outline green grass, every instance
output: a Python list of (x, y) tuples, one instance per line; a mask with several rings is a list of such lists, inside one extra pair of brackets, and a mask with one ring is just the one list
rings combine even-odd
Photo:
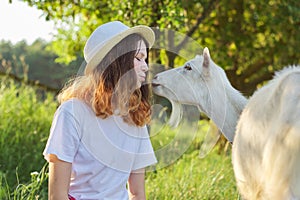
[(209, 199), (220, 200), (229, 199), (231, 200), (238, 199), (238, 195), (234, 180), (230, 157), (217, 154), (217, 151), (213, 151), (203, 159), (199, 159), (199, 151), (196, 150), (188, 154), (185, 154), (172, 165), (154, 172), (147, 173), (146, 184), (147, 198), (153, 200), (167, 200), (190, 199), (208, 200)]
[(16, 187), (10, 189), (4, 177), (0, 175), (0, 199), (15, 200), (32, 200), (43, 199), (47, 199), (48, 195), (47, 183), (48, 175), (48, 164), (46, 163), (40, 171), (41, 172), (34, 172), (30, 173), (31, 179), (29, 182), (25, 183), (18, 183)]
[[(154, 124), (151, 128), (151, 133), (153, 132), (157, 134), (151, 137), (152, 143), (155, 150), (162, 149), (164, 150), (157, 155), (159, 161), (157, 165), (148, 169), (146, 176), (146, 190), (148, 199), (155, 200), (175, 200), (182, 199), (221, 200), (228, 199), (232, 200), (239, 199), (234, 177), (231, 161), (230, 148), (226, 151), (220, 150), (218, 145), (203, 158), (200, 150), (206, 135), (210, 131), (214, 131), (209, 122), (205, 121), (201, 121), (197, 124), (183, 124), (178, 129), (173, 129), (167, 126), (157, 128)], [(170, 148), (165, 148), (168, 144)]]
[[(19, 85), (8, 79), (0, 77), (0, 160), (0, 199), (17, 200), (28, 200), (47, 199), (47, 190), (48, 166), (43, 157), (42, 152), (44, 148), (48, 137), (53, 115), (57, 106), (53, 95), (49, 93), (44, 93), (26, 85)], [(146, 175), (146, 187), (147, 199), (155, 200), (208, 199), (220, 200), (227, 199), (233, 200), (238, 199), (238, 195), (232, 169), (230, 153), (226, 152), (220, 152), (217, 147), (205, 157), (202, 160), (199, 155), (201, 146), (204, 138), (209, 128), (209, 123), (205, 121), (201, 121), (197, 124), (190, 125), (185, 123), (175, 130), (167, 126), (151, 126), (151, 139), (158, 158), (159, 162), (156, 166), (148, 169)]]
[(2, 184), (9, 185), (10, 188), (17, 187), (18, 184), (30, 181), (31, 179), (30, 173), (34, 171), (40, 171), (45, 163), (42, 154), (43, 149), (48, 136), (52, 118), (57, 105), (52, 94), (43, 92), (22, 84), (20, 85), (5, 77), (0, 77), (0, 153), (0, 175), (2, 180)]

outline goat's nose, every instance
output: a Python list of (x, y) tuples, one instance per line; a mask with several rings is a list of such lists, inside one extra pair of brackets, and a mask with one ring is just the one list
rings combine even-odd
[(156, 87), (160, 85), (159, 82), (159, 77), (156, 75), (155, 75), (152, 81), (152, 87)]

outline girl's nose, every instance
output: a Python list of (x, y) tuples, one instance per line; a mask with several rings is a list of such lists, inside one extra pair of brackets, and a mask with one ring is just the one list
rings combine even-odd
[(142, 71), (146, 72), (150, 69), (149, 68), (146, 62), (141, 66)]

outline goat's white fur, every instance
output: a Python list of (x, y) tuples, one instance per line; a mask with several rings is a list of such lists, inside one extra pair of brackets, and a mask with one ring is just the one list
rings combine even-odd
[[(209, 117), (211, 118), (229, 141), (232, 142), (233, 140), (236, 124), (242, 110), (246, 104), (247, 100), (235, 89), (231, 85), (223, 69), (218, 66), (211, 60), (208, 48), (205, 48), (201, 56), (198, 55), (193, 59), (187, 62), (184, 66), (163, 72), (156, 75), (152, 82), (159, 85), (153, 88), (154, 92), (169, 99), (172, 103), (173, 108), (177, 113), (181, 113), (179, 106), (181, 104), (187, 104), (196, 106)], [(177, 114), (172, 112), (170, 119), (170, 124), (175, 125), (179, 123), (180, 116), (176, 117)]]
[(238, 123), (233, 145), (233, 165), (238, 187), (243, 198), (251, 200), (292, 200), (300, 199), (300, 67), (289, 67), (277, 73), (274, 79), (265, 86), (259, 90), (250, 98), (248, 103), (241, 115)]
[(233, 145), (233, 165), (239, 191), (243, 197), (248, 200), (300, 200), (300, 67), (290, 67), (278, 73), (272, 81), (253, 95), (250, 99), (248, 105), (246, 98), (233, 88), (227, 78), (223, 69), (218, 66), (211, 60), (208, 49), (205, 48), (202, 56), (197, 56), (193, 59), (187, 62), (184, 66), (170, 70), (157, 74), (153, 81), (154, 87), (154, 92), (169, 99), (175, 107), (176, 112), (171, 115), (171, 123), (174, 125), (178, 124), (180, 117), (176, 117), (180, 104), (189, 104), (198, 106), (200, 110), (212, 119), (228, 140), (232, 142), (234, 137), (237, 123), (238, 122), (236, 134)]

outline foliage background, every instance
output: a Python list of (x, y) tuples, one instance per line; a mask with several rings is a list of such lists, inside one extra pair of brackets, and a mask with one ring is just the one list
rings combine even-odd
[[(91, 32), (100, 24), (113, 20), (119, 20), (130, 26), (142, 24), (161, 29), (168, 29), (179, 32), (194, 39), (203, 47), (207, 46), (211, 51), (212, 57), (219, 65), (225, 69), (232, 84), (247, 95), (251, 95), (257, 86), (270, 79), (275, 71), (286, 65), (299, 64), (300, 58), (300, 0), (268, 0), (264, 1), (256, 0), (193, 0), (189, 1), (171, 0), (160, 0), (114, 1), (104, 0), (95, 2), (84, 0), (65, 1), (53, 0), (25, 0), (28, 4), (44, 11), (46, 19), (56, 22), (58, 33), (50, 48), (59, 56), (58, 61), (66, 63), (76, 59), (81, 53), (84, 43)], [(185, 41), (175, 44), (171, 35), (162, 35), (156, 34), (158, 40), (162, 38), (170, 46), (174, 46), (175, 52), (167, 52), (167, 57), (162, 57), (159, 52), (153, 52), (152, 62), (166, 64), (167, 67), (173, 67), (179, 64), (174, 62), (177, 54), (183, 48), (188, 48)], [(193, 52), (198, 55), (203, 52)]]
[[(175, 31), (195, 40), (202, 47), (207, 46), (210, 50), (212, 58), (218, 65), (224, 68), (232, 84), (245, 95), (249, 96), (259, 87), (271, 79), (275, 71), (292, 64), (300, 64), (300, 1), (296, 0), (195, 0), (185, 1), (173, 0), (99, 1), (77, 0), (68, 1), (52, 0), (24, 0), (29, 6), (33, 6), (43, 11), (46, 20), (53, 20), (56, 24), (57, 34), (54, 40), (48, 43), (39, 39), (30, 45), (23, 41), (14, 45), (7, 41), (0, 42), (0, 199), (47, 199), (47, 167), (41, 155), (48, 135), (53, 114), (57, 106), (55, 96), (69, 78), (76, 75), (79, 68), (83, 63), (82, 49), (87, 37), (98, 25), (113, 20), (119, 20), (130, 26), (143, 24), (160, 29)], [(205, 159), (199, 159), (198, 155), (203, 139), (201, 132), (209, 128), (209, 124), (204, 125), (186, 153), (170, 166), (147, 174), (147, 196), (151, 199), (239, 199), (235, 186), (230, 157), (230, 148), (224, 152), (222, 145), (217, 146)], [(157, 31), (156, 36), (159, 41), (165, 42), (165, 46), (173, 51), (158, 49), (151, 50), (151, 62), (161, 64), (166, 69), (181, 65), (183, 61), (176, 56), (184, 49), (189, 49), (187, 40), (175, 41), (171, 33)], [(169, 141), (173, 133), (167, 130), (153, 142), (155, 149)], [(202, 54), (201, 50), (197, 50), (193, 54)]]

